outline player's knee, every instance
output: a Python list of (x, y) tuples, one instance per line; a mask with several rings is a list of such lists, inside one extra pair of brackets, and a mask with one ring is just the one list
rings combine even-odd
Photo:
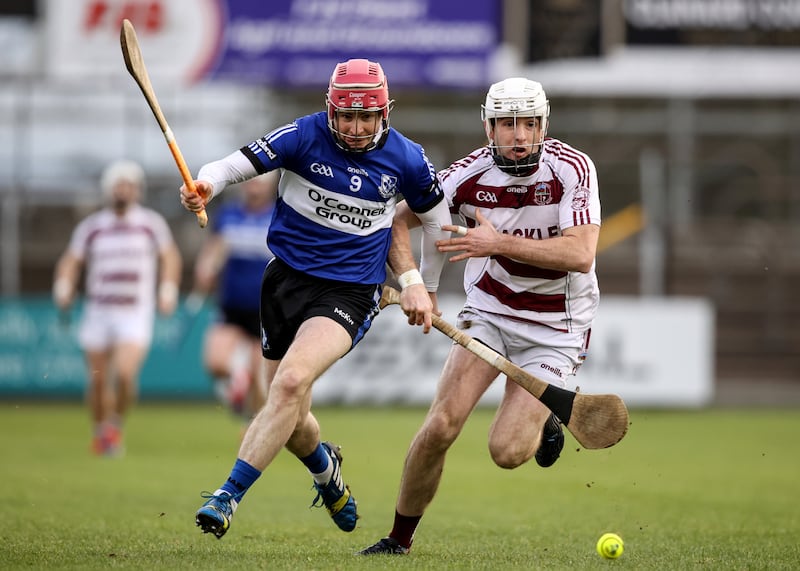
[(302, 398), (308, 390), (311, 384), (311, 380), (307, 372), (299, 368), (283, 367), (280, 372), (274, 377), (269, 390), (269, 398), (284, 401), (296, 401)]
[(126, 366), (120, 366), (116, 371), (115, 377), (118, 384), (128, 388), (133, 387), (137, 382), (139, 369), (134, 367)]
[(431, 414), (426, 420), (423, 431), (427, 445), (430, 447), (440, 449), (447, 449), (456, 439), (460, 433), (463, 423), (460, 419), (456, 418), (444, 411), (440, 411)]
[(533, 455), (534, 451), (531, 446), (513, 439), (499, 440), (501, 439), (490, 439), (489, 446), (490, 455), (493, 461), (498, 467), (506, 469), (513, 469), (518, 467), (528, 461)]

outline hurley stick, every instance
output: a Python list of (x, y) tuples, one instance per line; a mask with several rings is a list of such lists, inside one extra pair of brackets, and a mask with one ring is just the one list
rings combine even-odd
[[(154, 91), (143, 59), (134, 27), (128, 19), (124, 19), (122, 25), (120, 33), (120, 41), (124, 60), (127, 69), (140, 88), (163, 133), (186, 187), (193, 193), (197, 193), (192, 177), (175, 139), (174, 135), (165, 118), (159, 104)], [(199, 225), (204, 228), (207, 224), (208, 218), (205, 209), (196, 212)]]

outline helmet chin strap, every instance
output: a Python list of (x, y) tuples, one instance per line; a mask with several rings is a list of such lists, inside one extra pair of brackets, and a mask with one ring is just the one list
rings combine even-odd
[(484, 121), (485, 130), (494, 161), (498, 168), (504, 172), (513, 176), (522, 177), (532, 174), (535, 170), (539, 162), (541, 156), (546, 130), (541, 134), (541, 140), (536, 151), (531, 153), (521, 160), (513, 159), (509, 159), (503, 156), (493, 137), (496, 119), (492, 118)]
[(500, 170), (514, 176), (522, 177), (527, 176), (533, 173), (537, 166), (541, 155), (541, 147), (535, 152), (530, 154), (522, 160), (508, 159), (500, 154), (496, 145), (492, 141), (489, 146), (492, 151), (493, 160)]
[(388, 121), (382, 120), (380, 129), (374, 134), (370, 143), (362, 148), (351, 147), (344, 141), (342, 136), (337, 129), (333, 131), (335, 141), (338, 147), (348, 152), (355, 153), (364, 153), (374, 149), (382, 145), (388, 134)]

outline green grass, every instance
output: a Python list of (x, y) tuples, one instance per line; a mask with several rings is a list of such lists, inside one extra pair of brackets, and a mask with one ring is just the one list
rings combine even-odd
[[(360, 525), (351, 535), (337, 531), (324, 510), (308, 509), (313, 496), (309, 475), (294, 457), (283, 452), (252, 489), (238, 511), (231, 530), (222, 541), (200, 533), (192, 521), (203, 490), (214, 490), (225, 479), (236, 455), (239, 426), (227, 413), (211, 405), (138, 405), (127, 426), (127, 455), (120, 459), (97, 459), (88, 454), (89, 415), (80, 404), (0, 403), (0, 515), (2, 523), (1, 569), (503, 569), (796, 569), (800, 563), (800, 484), (800, 455), (797, 451), (800, 417), (797, 410), (633, 411), (629, 434), (618, 446), (602, 451), (581, 450), (569, 435), (561, 460), (547, 471), (530, 464), (509, 472), (493, 466), (486, 450), (486, 434), (493, 410), (478, 409), (449, 456), (440, 491), (423, 520), (411, 556), (398, 558), (358, 558), (352, 553), (384, 536), (390, 528), (404, 453), (425, 412), (421, 409), (320, 408), (316, 411), (325, 436), (343, 445), (345, 476), (359, 502)], [(616, 561), (603, 561), (594, 551), (595, 540), (605, 531), (615, 531), (625, 539), (625, 554)]]

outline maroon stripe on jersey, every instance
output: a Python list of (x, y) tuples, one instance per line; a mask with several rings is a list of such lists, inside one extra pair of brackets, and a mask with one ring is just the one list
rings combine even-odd
[(87, 244), (89, 244), (99, 235), (122, 235), (130, 233), (143, 233), (152, 241), (154, 245), (157, 245), (156, 236), (152, 229), (145, 226), (140, 226), (136, 225), (132, 226), (120, 225), (114, 225), (116, 226), (98, 228), (90, 232), (87, 238)]
[(440, 181), (444, 181), (458, 168), (467, 166), (482, 156), (487, 155), (489, 151), (488, 147), (484, 147), (459, 160), (454, 162), (447, 168), (439, 172), (439, 177)]
[(134, 296), (112, 295), (102, 295), (100, 296), (90, 296), (91, 301), (103, 305), (132, 305), (137, 302), (137, 298)]
[[(564, 193), (562, 183), (554, 178), (548, 181), (541, 181), (530, 185), (526, 185), (502, 187), (484, 187), (498, 193), (498, 203), (494, 206), (506, 208), (519, 208), (529, 206), (543, 206), (556, 204), (560, 203)], [(546, 192), (549, 197), (544, 200), (537, 191), (537, 187), (542, 187), (546, 185)], [(527, 188), (526, 192), (517, 192), (509, 189), (522, 189)]]
[(114, 273), (109, 273), (103, 274), (101, 278), (102, 282), (138, 282), (140, 279), (140, 274), (133, 272), (116, 272)]
[(484, 273), (476, 285), (481, 290), (495, 297), (503, 304), (515, 310), (533, 311), (543, 313), (552, 313), (565, 312), (566, 295), (562, 294), (545, 295), (528, 292), (515, 292), (503, 284), (491, 277), (488, 273)]
[(588, 173), (584, 170), (580, 164), (573, 158), (568, 158), (565, 156), (560, 156), (561, 160), (565, 163), (573, 167), (576, 172), (578, 179), (578, 186), (587, 186), (586, 178)]
[(579, 226), (583, 224), (591, 224), (592, 222), (591, 216), (589, 216), (589, 210), (588, 208), (579, 212), (573, 213), (573, 218), (575, 221), (575, 226)]
[(491, 258), (497, 262), (505, 271), (514, 276), (532, 278), (550, 279), (551, 280), (563, 278), (568, 274), (564, 271), (547, 269), (515, 261), (504, 256), (492, 256)]
[(550, 143), (548, 151), (560, 158), (575, 169), (578, 178), (579, 184), (588, 188), (590, 183), (589, 176), (589, 165), (584, 155), (564, 145), (562, 142), (547, 138), (547, 142)]
[[(506, 208), (513, 209), (531, 206), (542, 206), (560, 203), (564, 193), (562, 184), (554, 179), (544, 182), (539, 182), (529, 185), (494, 186), (477, 183), (477, 179), (484, 173), (480, 173), (461, 184), (458, 189), (454, 201), (454, 207), (460, 204), (469, 204), (479, 208), (491, 209), (496, 208)], [(549, 197), (545, 202), (537, 194), (536, 187), (546, 185)]]
[[(453, 198), (453, 206), (451, 210), (453, 212), (457, 212), (460, 205), (465, 204), (473, 204), (478, 206), (474, 201), (475, 199), (475, 188), (477, 185), (477, 180), (486, 172), (482, 170), (459, 184), (454, 197)], [(484, 207), (486, 205), (482, 204), (479, 206)]]

